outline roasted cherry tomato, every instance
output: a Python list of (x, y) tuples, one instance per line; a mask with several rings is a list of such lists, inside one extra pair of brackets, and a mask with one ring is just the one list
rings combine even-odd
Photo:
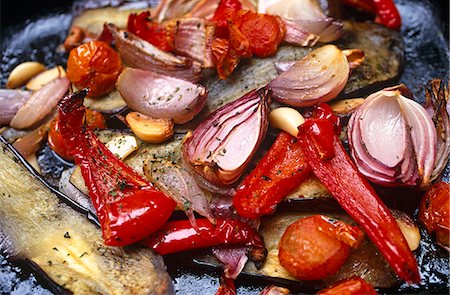
[(107, 43), (100, 41), (90, 41), (71, 50), (69, 56), (67, 64), (67, 78), (78, 88), (83, 88), (90, 87), (89, 96), (94, 97), (100, 96), (105, 94), (112, 90), (119, 75), (122, 67), (121, 61), (117, 52), (112, 49)]
[(167, 52), (171, 51), (173, 47), (171, 43), (172, 38), (170, 33), (165, 27), (158, 23), (151, 20), (149, 11), (145, 11), (138, 14), (131, 13), (128, 18), (127, 29), (130, 32), (147, 41), (162, 50)]
[(450, 184), (443, 182), (438, 182), (430, 188), (422, 199), (419, 209), (419, 219), (425, 226), (428, 232), (432, 233), (436, 232), (436, 238), (439, 244), (449, 250), (450, 250), (450, 198)]
[(239, 63), (239, 59), (234, 49), (232, 48), (228, 39), (219, 38), (215, 38), (212, 43), (212, 49), (213, 57), (217, 72), (220, 79), (226, 79), (232, 73)]
[(228, 22), (231, 21), (238, 11), (241, 10), (242, 6), (241, 2), (238, 0), (221, 0), (218, 6), (212, 19), (211, 20), (216, 23), (216, 36), (222, 38), (228, 38)]
[(242, 10), (233, 18), (233, 22), (242, 33), (248, 40), (250, 45), (250, 49), (253, 54), (259, 57), (267, 57), (276, 53), (279, 45), (284, 38), (285, 33), (285, 29), (284, 25), (279, 17), (265, 14), (259, 14), (249, 11)]
[(349, 225), (341, 221), (320, 215), (316, 215), (303, 218), (290, 225), (286, 230), (281, 239), (279, 245), (279, 255), (280, 264), (290, 273), (295, 277), (301, 280), (317, 280), (322, 279), (337, 272), (348, 258), (350, 251), (350, 247), (358, 247), (363, 238), (363, 231), (357, 227)]
[(317, 295), (376, 295), (377, 293), (371, 285), (362, 279), (358, 277), (353, 277), (339, 282), (333, 286), (330, 287), (319, 292)]
[[(60, 131), (60, 123), (58, 115), (51, 123), (50, 128), (48, 135), (48, 143), (51, 149), (64, 159), (72, 161), (73, 159), (65, 143)], [(100, 112), (87, 109), (86, 112), (86, 122), (91, 128), (96, 129), (102, 129), (106, 128), (105, 120), (103, 116)]]

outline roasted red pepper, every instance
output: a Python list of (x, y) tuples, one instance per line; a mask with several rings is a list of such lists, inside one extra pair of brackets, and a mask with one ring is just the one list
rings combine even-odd
[(101, 226), (104, 240), (107, 245), (120, 246), (128, 245), (147, 237), (158, 229), (168, 220), (176, 205), (173, 200), (154, 188), (151, 184), (117, 158), (99, 140), (85, 121), (85, 108), (83, 104), (83, 99), (88, 92), (84, 90), (63, 98), (58, 105), (60, 122), (60, 130), (66, 145), (70, 150), (76, 164), (80, 166), (83, 177), (89, 190), (89, 194), (96, 209)]
[(393, 0), (344, 0), (343, 3), (349, 6), (351, 6), (366, 12), (375, 13), (376, 17), (375, 21), (389, 28), (398, 30), (401, 26), (401, 17)]
[(296, 138), (282, 130), (266, 155), (260, 161), (254, 170), (246, 177), (241, 185), (236, 192), (233, 198), (233, 205), (241, 216), (249, 218), (256, 218), (263, 215), (272, 214), (275, 210), (277, 205), (282, 199), (296, 188), (311, 172), (311, 170)]
[[(347, 212), (365, 231), (400, 278), (410, 283), (420, 281), (416, 260), (396, 222), (387, 208), (365, 178), (360, 174), (355, 166), (351, 161), (338, 137), (329, 135), (329, 130), (333, 128), (331, 122), (325, 119), (310, 119), (300, 126), (298, 138), (302, 148), (314, 173), (327, 188), (338, 202)], [(318, 151), (328, 149), (327, 138), (333, 145), (333, 156), (325, 156)]]
[(171, 51), (173, 47), (170, 41), (173, 39), (170, 35), (170, 32), (162, 25), (151, 20), (149, 11), (145, 11), (138, 14), (131, 13), (128, 18), (127, 29), (130, 32), (147, 41), (160, 49), (164, 51)]
[(358, 277), (353, 277), (340, 282), (330, 287), (319, 292), (317, 295), (377, 295), (377, 293), (371, 285), (362, 279)]
[(217, 219), (216, 224), (212, 224), (208, 219), (204, 218), (200, 219), (196, 218), (198, 229), (194, 228), (189, 220), (181, 220), (168, 222), (155, 233), (148, 238), (142, 241), (142, 244), (151, 248), (161, 255), (170, 254), (190, 250), (210, 247), (228, 244), (229, 245), (245, 245), (251, 247), (250, 254), (251, 259), (255, 261), (261, 261), (265, 259), (266, 252), (263, 240), (259, 234), (249, 225), (243, 222), (236, 220)]

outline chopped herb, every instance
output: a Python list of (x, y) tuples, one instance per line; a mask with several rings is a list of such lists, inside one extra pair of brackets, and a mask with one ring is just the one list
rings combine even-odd
[(271, 181), (271, 178), (265, 175), (262, 175), (261, 178), (266, 181)]
[(70, 232), (65, 232), (64, 237), (65, 238), (70, 239), (71, 237), (69, 233)]

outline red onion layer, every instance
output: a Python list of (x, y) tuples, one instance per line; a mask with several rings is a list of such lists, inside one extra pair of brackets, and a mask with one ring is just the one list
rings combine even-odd
[(220, 108), (208, 116), (205, 121), (201, 123), (183, 145), (183, 155), (184, 159), (196, 173), (209, 182), (218, 186), (229, 186), (236, 182), (242, 174), (261, 143), (267, 131), (268, 125), (268, 104), (270, 97), (270, 92), (266, 87), (258, 90), (253, 90), (237, 100)]
[(389, 186), (425, 186), (429, 184), (434, 167), (436, 152), (436, 130), (430, 117), (424, 108), (416, 102), (404, 96), (404, 86), (388, 88), (370, 95), (360, 107), (352, 114), (348, 127), (348, 135), (352, 156), (359, 170), (369, 179), (377, 184)]
[(137, 111), (153, 118), (162, 118), (173, 119), (175, 123), (180, 124), (185, 123), (193, 119), (201, 110), (206, 102), (208, 92), (203, 86), (194, 84), (184, 80), (158, 74), (154, 72), (130, 68), (126, 68), (121, 73), (116, 83), (116, 87), (129, 107), (133, 110)]
[(15, 115), (19, 109), (31, 95), (31, 92), (22, 90), (0, 89), (0, 125), (4, 125), (9, 124), (12, 119)]

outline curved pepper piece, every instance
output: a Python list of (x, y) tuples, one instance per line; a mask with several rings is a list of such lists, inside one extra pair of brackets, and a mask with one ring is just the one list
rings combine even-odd
[(168, 222), (157, 232), (141, 242), (142, 244), (153, 249), (158, 253), (162, 255), (170, 254), (190, 250), (204, 248), (222, 245), (243, 245), (251, 247), (250, 252), (250, 258), (256, 263), (263, 261), (267, 254), (262, 237), (249, 225), (241, 221), (235, 220), (216, 219), (216, 225), (212, 224), (208, 219), (204, 218), (200, 219), (196, 219), (198, 229), (196, 230), (192, 225), (189, 220), (180, 220)]
[(259, 162), (255, 169), (246, 177), (241, 185), (236, 192), (233, 198), (233, 205), (241, 216), (249, 218), (257, 218), (263, 215), (272, 214), (275, 210), (277, 205), (282, 199), (296, 188), (311, 172), (310, 168), (299, 144), (295, 137), (283, 131), (282, 131), (266, 154)]
[[(416, 260), (396, 222), (387, 208), (365, 178), (360, 174), (355, 166), (351, 161), (337, 135), (330, 136), (329, 131), (332, 127), (330, 121), (323, 119), (310, 119), (299, 127), (298, 140), (314, 173), (333, 195), (338, 202), (347, 212), (364, 230), (378, 248), (399, 277), (409, 283), (420, 281)], [(315, 143), (322, 143), (326, 140), (333, 142), (334, 156), (324, 158), (319, 152), (324, 146), (318, 148)], [(326, 131), (325, 135), (321, 133), (322, 129)]]
[(115, 246), (123, 246), (131, 244), (148, 236), (160, 228), (170, 217), (176, 205), (174, 201), (161, 192), (157, 190), (147, 181), (116, 157), (109, 150), (97, 137), (85, 122), (85, 108), (82, 103), (88, 91), (84, 90), (71, 95), (67, 96), (60, 101), (58, 105), (60, 122), (61, 122), (60, 130), (66, 144), (74, 158), (75, 163), (81, 167), (81, 171), (97, 213), (102, 229), (105, 244)]

